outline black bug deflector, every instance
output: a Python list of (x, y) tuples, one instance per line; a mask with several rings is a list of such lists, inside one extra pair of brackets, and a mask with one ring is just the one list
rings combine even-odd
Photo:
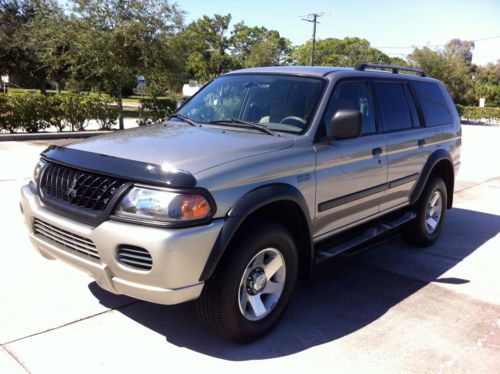
[(190, 188), (196, 186), (196, 179), (191, 173), (181, 170), (163, 170), (159, 165), (90, 152), (74, 149), (56, 146), (51, 146), (42, 153), (43, 158), (53, 162), (74, 168), (125, 179), (129, 181), (151, 184), (168, 187), (181, 188)]

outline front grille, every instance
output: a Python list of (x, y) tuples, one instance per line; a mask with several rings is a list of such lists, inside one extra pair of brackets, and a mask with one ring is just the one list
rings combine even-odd
[(142, 270), (150, 270), (152, 267), (152, 258), (149, 252), (145, 249), (138, 247), (121, 246), (118, 250), (117, 254), (117, 258), (119, 262), (125, 265)]
[(98, 253), (94, 244), (91, 240), (82, 237), (61, 229), (35, 218), (33, 226), (34, 233), (55, 242), (71, 252), (86, 256), (87, 257), (94, 260), (100, 260)]
[(123, 180), (117, 178), (91, 173), (52, 163), (48, 163), (45, 168), (40, 181), (40, 186), (44, 197), (49, 197), (66, 203), (79, 208), (85, 208), (94, 211), (102, 211), (119, 188), (124, 184)]

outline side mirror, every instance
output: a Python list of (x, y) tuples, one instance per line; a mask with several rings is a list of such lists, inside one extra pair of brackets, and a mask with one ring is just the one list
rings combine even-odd
[(362, 115), (360, 111), (349, 109), (339, 109), (331, 119), (331, 131), (332, 137), (339, 140), (355, 138), (360, 136), (362, 131)]

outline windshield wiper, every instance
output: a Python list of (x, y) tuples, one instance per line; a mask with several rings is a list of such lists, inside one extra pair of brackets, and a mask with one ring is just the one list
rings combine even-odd
[(192, 126), (198, 127), (202, 126), (195, 121), (189, 118), (179, 114), (173, 114), (169, 116), (168, 119), (176, 118), (191, 125)]
[(209, 121), (208, 124), (241, 124), (260, 131), (272, 136), (276, 135), (274, 132), (267, 128), (261, 125), (251, 122), (238, 119), (235, 119), (231, 118), (233, 119), (221, 120), (217, 120)]

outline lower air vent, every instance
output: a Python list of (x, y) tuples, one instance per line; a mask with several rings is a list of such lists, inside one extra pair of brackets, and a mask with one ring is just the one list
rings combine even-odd
[(99, 260), (99, 255), (93, 242), (89, 239), (74, 234), (35, 218), (33, 226), (34, 233), (44, 238), (56, 242), (58, 246), (66, 250), (86, 257), (93, 260)]
[(150, 270), (152, 267), (152, 258), (149, 252), (145, 249), (138, 247), (125, 246), (121, 246), (118, 250), (117, 255), (117, 260), (122, 264), (134, 268), (142, 270)]

